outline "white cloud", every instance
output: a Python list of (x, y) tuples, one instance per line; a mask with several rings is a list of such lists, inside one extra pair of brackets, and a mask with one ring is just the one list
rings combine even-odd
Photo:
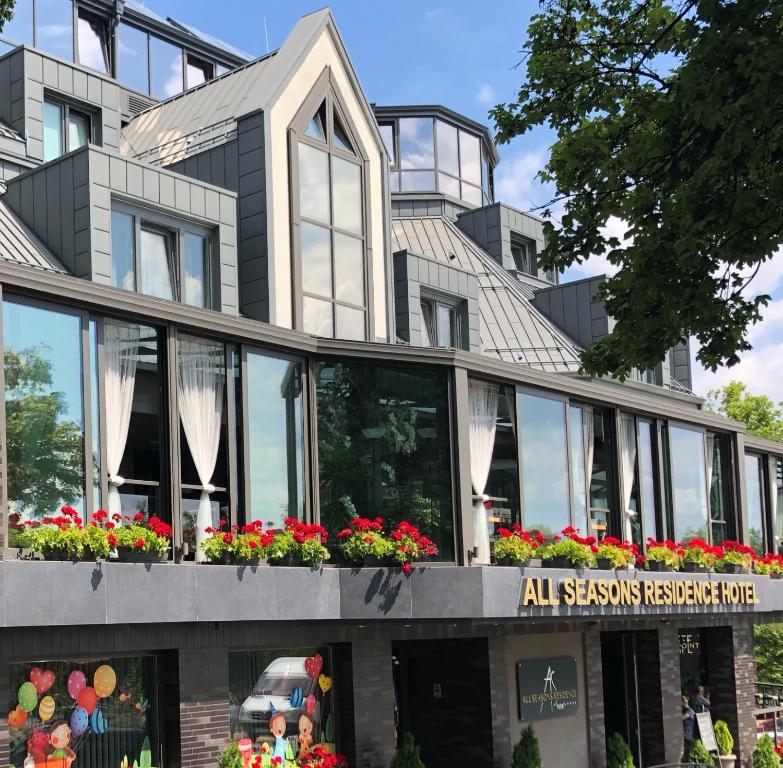
[(542, 149), (504, 157), (502, 162), (497, 168), (495, 174), (495, 199), (524, 211), (530, 211), (536, 213), (533, 209), (547, 202), (550, 196), (549, 190), (536, 179), (536, 175), (545, 163), (545, 155)]
[[(605, 253), (593, 255), (586, 261), (579, 265), (575, 265), (567, 269), (562, 277), (563, 282), (601, 275), (614, 275), (620, 267), (609, 262)], [(626, 223), (621, 219), (611, 216), (605, 226), (601, 228), (601, 232), (604, 237), (616, 237), (620, 242), (620, 247), (625, 247), (631, 243), (633, 239), (623, 240), (627, 229)]]
[(480, 85), (475, 98), (477, 103), (483, 105), (494, 105), (496, 102), (496, 95), (493, 87), (488, 82)]

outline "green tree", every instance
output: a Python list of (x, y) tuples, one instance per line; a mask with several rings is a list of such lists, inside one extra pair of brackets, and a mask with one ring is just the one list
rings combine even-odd
[(631, 752), (626, 742), (620, 734), (614, 732), (607, 741), (607, 768), (635, 768)]
[[(710, 369), (738, 362), (740, 352), (748, 349), (747, 328), (758, 320), (769, 296), (748, 297), (747, 281), (783, 242), (783, 119), (783, 93), (777, 82), (783, 66), (783, 5), (777, 0), (542, 0), (539, 12), (532, 17), (524, 46), (526, 75), (516, 101), (491, 110), (500, 144), (544, 124), (556, 133), (550, 156), (538, 178), (554, 184), (556, 204), (564, 206), (560, 227), (546, 224), (548, 244), (539, 258), (546, 269), (581, 263), (591, 255), (602, 253), (619, 269), (601, 288), (606, 307), (617, 322), (612, 333), (586, 350), (581, 360), (587, 373), (627, 376), (632, 368), (649, 369), (659, 362), (671, 346), (691, 335), (700, 341), (699, 360)], [(623, 220), (628, 228), (624, 242), (606, 232), (609, 221)]]
[(0, 32), (4, 29), (6, 23), (12, 19), (15, 6), (15, 0), (0, 0)]
[(746, 385), (738, 381), (733, 381), (719, 389), (713, 389), (708, 392), (708, 409), (745, 424), (748, 433), (759, 437), (783, 441), (783, 404), (777, 404), (764, 395), (755, 395), (748, 392)]
[(698, 738), (693, 741), (686, 743), (685, 747), (683, 760), (688, 763), (692, 763), (698, 765), (713, 765), (714, 762), (710, 754)]
[(6, 411), (6, 429), (9, 501), (37, 515), (51, 513), (64, 503), (74, 503), (82, 493), (84, 481), (84, 452), (83, 433), (80, 425), (66, 418), (67, 406), (63, 393), (51, 391), (52, 383), (51, 364), (34, 350), (17, 351), (6, 349), (4, 356)]
[(754, 649), (757, 668), (757, 679), (764, 682), (783, 684), (783, 624), (761, 624), (754, 626)]
[(409, 732), (405, 732), (402, 736), (401, 743), (399, 749), (392, 760), (390, 768), (425, 768), (420, 755), (420, 748), (415, 742), (413, 734)]
[(779, 768), (780, 764), (780, 759), (776, 753), (773, 741), (768, 734), (764, 734), (758, 742), (752, 753), (752, 768)]
[(520, 741), (513, 747), (512, 762), (512, 768), (542, 768), (542, 763), (538, 741), (533, 727), (529, 725), (521, 731)]

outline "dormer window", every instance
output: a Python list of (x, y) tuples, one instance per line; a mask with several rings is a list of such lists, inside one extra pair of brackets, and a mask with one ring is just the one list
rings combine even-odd
[(517, 271), (532, 275), (536, 275), (535, 258), (535, 241), (515, 235), (512, 235), (511, 246), (511, 254), (514, 262), (514, 266)]
[(368, 337), (367, 244), (364, 193), (364, 160), (357, 153), (357, 146), (344, 113), (330, 89), (322, 100), (306, 107), (300, 112), (300, 131), (292, 128), (293, 170), (292, 177), (298, 181), (294, 194), (294, 225), (295, 271), (300, 277), (301, 296), (297, 303), (297, 327), (316, 336), (363, 340)]
[(72, 106), (67, 103), (52, 99), (47, 97), (44, 101), (43, 114), (43, 145), (44, 163), (52, 160), (85, 145), (93, 140), (92, 131), (92, 116), (88, 113)]

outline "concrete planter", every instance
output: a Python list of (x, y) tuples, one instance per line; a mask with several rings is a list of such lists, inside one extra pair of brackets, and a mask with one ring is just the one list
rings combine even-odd
[(730, 755), (726, 756), (720, 756), (719, 758), (720, 768), (734, 768), (736, 763), (737, 757), (734, 755)]

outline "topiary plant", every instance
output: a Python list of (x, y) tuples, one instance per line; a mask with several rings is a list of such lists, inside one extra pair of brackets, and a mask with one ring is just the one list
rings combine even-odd
[(232, 740), (229, 745), (224, 748), (219, 754), (217, 760), (219, 768), (244, 768), (244, 762), (240, 751), (237, 742)]
[(630, 750), (623, 738), (619, 733), (614, 733), (609, 738), (607, 742), (607, 768), (635, 768), (632, 755)]
[(414, 737), (410, 732), (405, 732), (402, 736), (400, 746), (391, 763), (390, 768), (425, 768), (420, 756), (420, 747), (416, 745)]
[(522, 730), (520, 740), (514, 747), (512, 758), (512, 768), (542, 768), (542, 764), (539, 746), (536, 734), (532, 726), (529, 726)]
[(752, 753), (752, 768), (779, 768), (780, 764), (780, 757), (776, 754), (773, 741), (768, 734), (764, 734), (758, 741)]
[(729, 756), (733, 754), (734, 741), (726, 722), (721, 720), (717, 720), (714, 725), (714, 731), (719, 753), (722, 756)]
[(696, 739), (686, 744), (683, 760), (684, 762), (710, 766), (714, 764), (713, 758), (699, 739)]

